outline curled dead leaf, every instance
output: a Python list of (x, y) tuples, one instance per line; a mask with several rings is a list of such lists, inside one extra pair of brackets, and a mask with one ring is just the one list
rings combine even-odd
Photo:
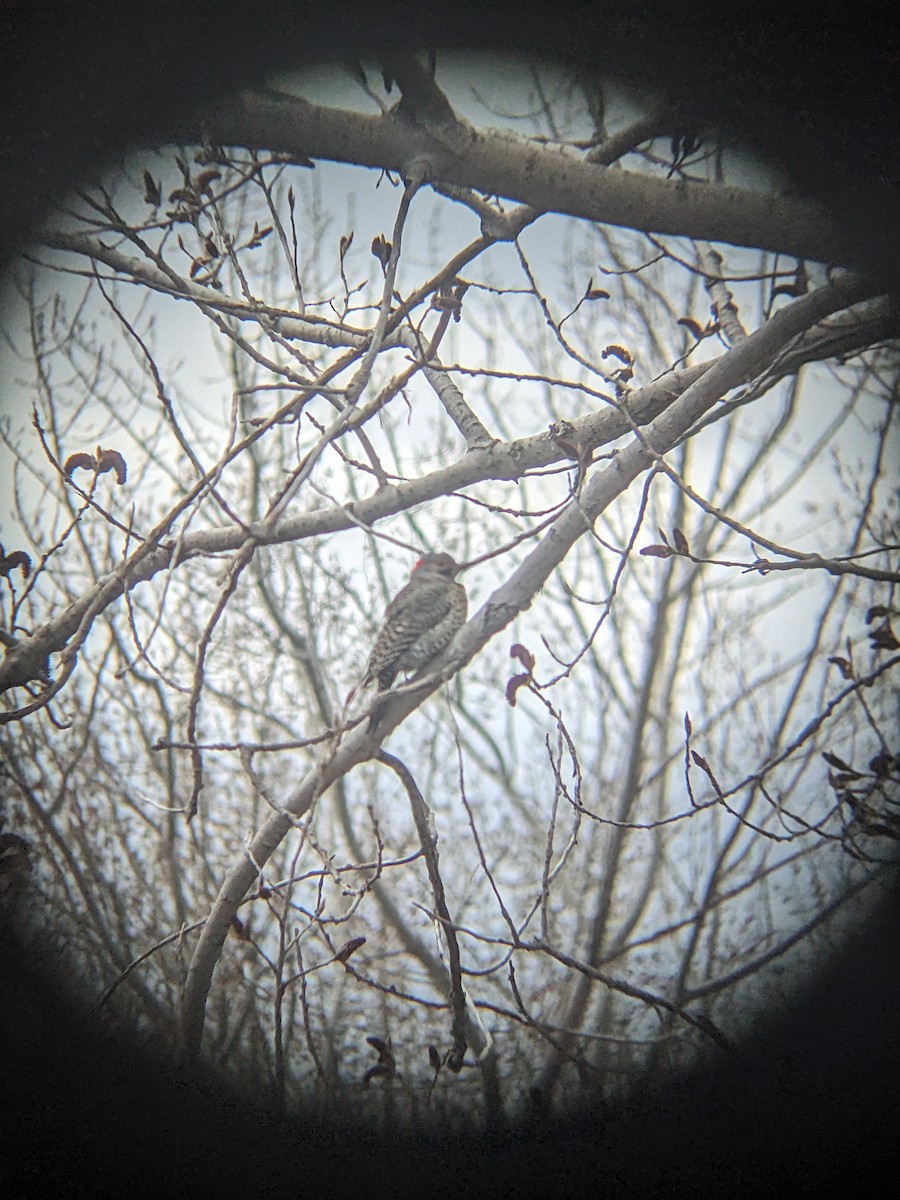
[(145, 190), (143, 199), (146, 203), (155, 207), (159, 207), (162, 202), (161, 186), (159, 182), (155, 181), (149, 170), (144, 169), (143, 174), (143, 181)]
[(517, 693), (520, 688), (529, 684), (533, 678), (530, 672), (523, 674), (518, 674), (511, 677), (508, 681), (506, 687), (506, 697), (507, 701), (511, 707), (515, 707)]
[(705, 336), (705, 332), (702, 326), (695, 320), (691, 318), (680, 318), (676, 323), (687, 329), (698, 342)]
[(394, 1057), (390, 1040), (386, 1041), (376, 1036), (369, 1036), (365, 1039), (378, 1053), (378, 1063), (366, 1071), (363, 1077), (363, 1083), (367, 1085), (372, 1078), (383, 1078), (388, 1079), (399, 1078), (400, 1074), (397, 1070), (395, 1057)]
[(535, 664), (535, 660), (533, 654), (523, 645), (519, 643), (515, 643), (510, 648), (510, 657), (518, 660), (529, 673), (533, 672)]
[(0, 575), (8, 577), (15, 568), (21, 568), (23, 578), (27, 578), (31, 569), (31, 560), (28, 554), (20, 550), (14, 551), (7, 555), (0, 544)]
[(67, 478), (71, 479), (73, 472), (77, 469), (96, 470), (97, 464), (93, 456), (85, 452), (76, 452), (67, 458), (64, 465), (64, 472)]
[(127, 466), (123, 456), (117, 451), (113, 449), (99, 449), (96, 468), (98, 474), (114, 470), (118, 485), (123, 485), (127, 477)]
[(601, 358), (605, 360), (610, 357), (615, 357), (627, 367), (633, 366), (634, 360), (630, 352), (625, 348), (616, 344), (611, 344), (604, 349), (601, 354)]
[(851, 772), (852, 768), (843, 760), (835, 754), (829, 751), (824, 751), (822, 754), (823, 759), (831, 766), (841, 771)]
[(335, 954), (335, 962), (346, 963), (355, 951), (365, 944), (367, 939), (363, 936), (357, 936), (345, 942)]
[(680, 554), (690, 555), (690, 549), (688, 541), (686, 537), (680, 528), (676, 527), (673, 530), (673, 536), (676, 549)]
[(214, 168), (208, 168), (200, 173), (193, 181), (193, 187), (198, 194), (206, 193), (211, 195), (211, 185), (216, 180), (221, 179), (221, 172)]
[(900, 644), (895, 635), (889, 621), (885, 620), (882, 624), (868, 634), (873, 650), (894, 650), (900, 648)]
[(390, 258), (392, 247), (391, 243), (382, 235), (377, 235), (373, 240), (371, 246), (371, 252), (377, 258), (385, 272)]

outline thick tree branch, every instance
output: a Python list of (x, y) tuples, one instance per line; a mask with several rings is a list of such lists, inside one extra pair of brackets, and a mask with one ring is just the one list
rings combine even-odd
[(549, 148), (503, 132), (478, 130), (459, 118), (430, 124), (408, 119), (401, 105), (377, 117), (321, 107), (299, 97), (272, 92), (243, 91), (194, 122), (173, 131), (173, 140), (198, 141), (201, 130), (216, 143), (344, 162), (409, 174), (415, 164), (426, 165), (429, 181), (457, 185), (524, 203), (542, 212), (556, 212), (638, 230), (763, 249), (815, 261), (848, 262), (847, 240), (822, 205), (795, 195), (755, 192), (730, 186), (665, 180), (616, 168), (612, 170), (565, 149)]

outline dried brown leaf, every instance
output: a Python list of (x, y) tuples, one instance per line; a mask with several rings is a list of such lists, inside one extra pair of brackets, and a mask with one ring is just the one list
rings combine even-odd
[(161, 204), (162, 200), (161, 187), (160, 183), (154, 180), (149, 170), (144, 169), (143, 174), (143, 181), (145, 190), (144, 195), (144, 199), (147, 204), (157, 207)]
[(522, 687), (528, 685), (532, 679), (531, 672), (512, 676), (508, 681), (506, 687), (506, 699), (510, 706), (515, 707), (518, 690)]
[(697, 341), (701, 340), (705, 334), (703, 327), (694, 319), (685, 317), (678, 319), (677, 324), (686, 328)]
[(874, 650), (894, 650), (900, 647), (900, 643), (897, 639), (892, 629), (890, 622), (886, 620), (868, 635)]
[(346, 963), (355, 951), (365, 944), (367, 939), (363, 936), (357, 936), (345, 942), (335, 954), (335, 961), (342, 963)]
[(633, 357), (627, 349), (617, 344), (611, 344), (602, 351), (601, 356), (604, 360), (609, 357), (615, 357), (626, 366), (630, 367), (633, 366)]
[(517, 659), (528, 672), (533, 673), (535, 662), (533, 654), (523, 645), (519, 643), (515, 643), (510, 648), (510, 657)]
[(73, 472), (77, 469), (96, 470), (97, 464), (93, 456), (85, 452), (78, 452), (69, 456), (66, 460), (64, 466), (64, 472), (67, 478), (71, 478)]
[(20, 568), (24, 578), (28, 578), (31, 568), (31, 560), (28, 554), (20, 550), (14, 551), (7, 555), (0, 545), (0, 575), (8, 577), (15, 568)]
[(211, 195), (211, 184), (216, 180), (221, 179), (221, 172), (214, 168), (208, 168), (200, 173), (193, 181), (193, 187), (198, 194), (206, 193)]
[(114, 470), (118, 485), (123, 485), (127, 477), (127, 465), (122, 455), (114, 449), (99, 449), (98, 454), (97, 465), (96, 467), (98, 474)]
[(381, 264), (383, 270), (386, 270), (390, 258), (392, 247), (390, 242), (382, 235), (377, 235), (373, 240), (371, 246), (371, 252)]

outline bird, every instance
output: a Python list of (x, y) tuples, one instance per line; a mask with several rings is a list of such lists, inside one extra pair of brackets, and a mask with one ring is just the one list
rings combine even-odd
[(451, 640), (466, 618), (468, 604), (466, 589), (454, 579), (462, 567), (447, 553), (427, 553), (415, 563), (408, 582), (389, 603), (368, 661), (362, 687), (375, 682), (379, 692), (388, 691), (399, 673), (420, 668), (436, 656)]

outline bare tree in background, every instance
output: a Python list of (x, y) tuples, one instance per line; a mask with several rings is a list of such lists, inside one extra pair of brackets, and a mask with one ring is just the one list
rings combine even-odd
[[(3, 532), (4, 903), (14, 908), (36, 960), (65, 975), (114, 1029), (136, 1030), (162, 1054), (203, 1055), (283, 1108), (301, 1103), (399, 1117), (498, 1115), (598, 1090), (615, 1097), (640, 1073), (732, 1052), (735, 1039), (863, 915), (896, 859), (898, 763), (891, 673), (897, 665), (897, 308), (853, 269), (829, 215), (721, 144), (716, 130), (684, 130), (673, 112), (562, 69), (521, 65), (516, 79), (402, 57), (350, 69), (328, 103), (298, 81), (239, 96), (73, 196), (19, 266), (7, 306), (4, 441), (11, 511)], [(447, 551), (464, 564), (471, 617), (443, 655), (385, 701), (358, 689), (384, 606), (425, 551)]]

